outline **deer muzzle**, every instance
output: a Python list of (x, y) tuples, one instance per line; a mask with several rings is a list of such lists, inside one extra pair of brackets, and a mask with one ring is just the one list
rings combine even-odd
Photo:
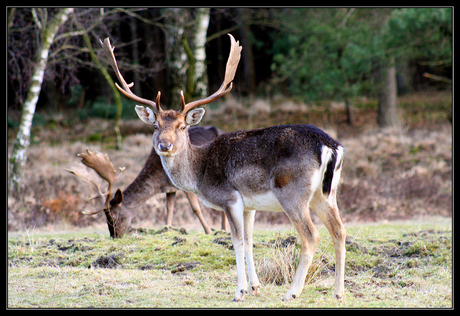
[(158, 149), (160, 152), (161, 153), (167, 153), (171, 151), (173, 147), (173, 145), (170, 141), (166, 140), (164, 140), (158, 144)]

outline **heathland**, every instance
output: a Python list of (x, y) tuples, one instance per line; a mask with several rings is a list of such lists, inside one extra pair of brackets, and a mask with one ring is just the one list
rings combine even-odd
[[(231, 98), (208, 108), (202, 125), (214, 125), (226, 131), (256, 128), (280, 124), (313, 124), (323, 129), (344, 144), (346, 154), (338, 200), (342, 218), (348, 231), (345, 299), (339, 303), (332, 299), (332, 285), (334, 277), (334, 255), (330, 237), (318, 219), (313, 217), (322, 237), (315, 258), (315, 264), (307, 277), (305, 290), (299, 299), (287, 304), (281, 302), (282, 294), (287, 291), (300, 246), (296, 240), (297, 234), (284, 214), (259, 212), (256, 216), (255, 248), (254, 253), (262, 288), (260, 297), (247, 296), (245, 302), (239, 305), (229, 302), (236, 287), (235, 259), (229, 235), (217, 230), (211, 235), (205, 235), (182, 193), (178, 194), (172, 226), (186, 229), (163, 228), (166, 212), (164, 194), (155, 195), (139, 208), (133, 223), (136, 230), (119, 240), (110, 240), (102, 215), (87, 218), (80, 210), (98, 208), (100, 201), (90, 199), (96, 194), (92, 187), (65, 171), (79, 161), (76, 155), (87, 148), (107, 153), (116, 168), (127, 167), (117, 184), (122, 190), (136, 177), (150, 152), (152, 128), (137, 120), (122, 120), (123, 150), (115, 150), (110, 120), (99, 118), (77, 118), (71, 113), (55, 115), (38, 112), (27, 164), (25, 193), (22, 199), (8, 198), (8, 307), (308, 307), (452, 307), (452, 95), (446, 91), (408, 95), (399, 98), (401, 125), (393, 129), (379, 129), (376, 123), (376, 100), (360, 98), (355, 99), (355, 125), (346, 125), (344, 105), (332, 102), (318, 105), (308, 105), (295, 100), (277, 99), (236, 100)], [(203, 207), (205, 217), (214, 229), (220, 228), (220, 213)], [(8, 149), (12, 146), (14, 131), (8, 130)]]

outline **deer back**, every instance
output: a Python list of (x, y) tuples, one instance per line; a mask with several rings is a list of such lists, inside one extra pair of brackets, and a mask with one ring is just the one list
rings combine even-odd
[[(326, 174), (323, 180), (323, 192), (328, 195), (333, 175), (333, 170), (339, 167), (337, 160), (342, 159), (338, 152), (341, 147), (340, 143), (315, 126), (309, 125), (285, 125), (253, 130), (228, 133), (220, 136), (213, 142), (201, 149), (198, 174), (198, 190), (204, 192), (206, 196), (217, 196), (217, 193), (213, 194), (207, 191), (212, 190), (226, 190), (230, 192), (236, 189), (244, 195), (258, 195), (271, 190), (285, 187), (301, 178), (310, 179), (323, 163), (326, 163)], [(325, 157), (326, 152), (330, 153), (330, 157)], [(332, 168), (328, 174), (328, 168)]]

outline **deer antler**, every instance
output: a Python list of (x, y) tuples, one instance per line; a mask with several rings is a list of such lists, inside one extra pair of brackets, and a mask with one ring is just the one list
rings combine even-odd
[(231, 47), (228, 60), (227, 62), (224, 80), (221, 86), (215, 93), (208, 97), (204, 99), (193, 101), (187, 104), (185, 104), (184, 96), (181, 90), (181, 96), (182, 106), (179, 112), (183, 114), (198, 106), (207, 104), (223, 96), (232, 90), (233, 85), (232, 82), (235, 76), (236, 71), (240, 60), (242, 48), (243, 47), (239, 45), (239, 41), (236, 41), (232, 35), (228, 34), (230, 38), (231, 42)]
[(134, 94), (130, 89), (134, 84), (134, 83), (127, 84), (120, 72), (117, 63), (116, 59), (113, 52), (115, 47), (112, 47), (109, 38), (105, 38), (103, 42), (99, 40), (102, 47), (109, 62), (117, 76), (122, 86), (121, 88), (116, 82), (115, 84), (116, 86), (122, 94), (138, 103), (146, 105), (151, 107), (157, 111), (157, 112), (161, 112), (162, 110), (159, 103), (160, 97), (160, 92), (158, 93), (157, 98), (157, 104), (153, 101), (146, 99), (140, 97)]
[(118, 179), (120, 175), (115, 177), (116, 172), (112, 164), (107, 155), (108, 154), (104, 154), (97, 152), (91, 152), (88, 148), (86, 153), (77, 154), (82, 158), (82, 163), (96, 171), (100, 177), (107, 181), (108, 183), (112, 183)]
[[(230, 36), (231, 46), (229, 57), (227, 62), (224, 80), (220, 88), (212, 95), (204, 99), (194, 101), (187, 104), (186, 105), (183, 93), (181, 91), (181, 98), (182, 104), (179, 113), (184, 114), (198, 106), (207, 104), (223, 96), (232, 90), (233, 84), (232, 84), (241, 55), (242, 46), (239, 45), (239, 41), (236, 41), (232, 35), (228, 34)], [(159, 91), (156, 100), (156, 102), (142, 98), (134, 94), (130, 89), (135, 84), (133, 83), (127, 84), (120, 72), (113, 52), (115, 48), (111, 46), (109, 38), (105, 38), (104, 42), (100, 41), (102, 47), (106, 55), (122, 86), (121, 88), (116, 82), (115, 84), (122, 94), (131, 99), (137, 102), (151, 107), (157, 111), (158, 113), (163, 111), (160, 105), (160, 97), (161, 93)]]
[(99, 209), (95, 211), (83, 211), (83, 214), (88, 215), (93, 215), (98, 213), (109, 208), (109, 202), (110, 202), (113, 183), (118, 179), (125, 168), (119, 168), (120, 172), (118, 176), (115, 176), (116, 172), (112, 164), (107, 155), (97, 152), (91, 152), (88, 148), (86, 153), (77, 154), (82, 158), (82, 163), (96, 171), (100, 177), (108, 182), (108, 189), (106, 193), (102, 193), (98, 185), (93, 181), (89, 179), (80, 173), (70, 170), (66, 170), (83, 179), (85, 181), (91, 183), (97, 187), (100, 195), (107, 195), (106, 200), (103, 206)]

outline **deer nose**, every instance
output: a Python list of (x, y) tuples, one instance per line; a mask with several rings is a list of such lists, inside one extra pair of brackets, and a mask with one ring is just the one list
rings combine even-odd
[(172, 143), (168, 141), (163, 141), (165, 142), (160, 142), (158, 146), (159, 150), (162, 152), (166, 152), (170, 151), (173, 147), (173, 144)]

